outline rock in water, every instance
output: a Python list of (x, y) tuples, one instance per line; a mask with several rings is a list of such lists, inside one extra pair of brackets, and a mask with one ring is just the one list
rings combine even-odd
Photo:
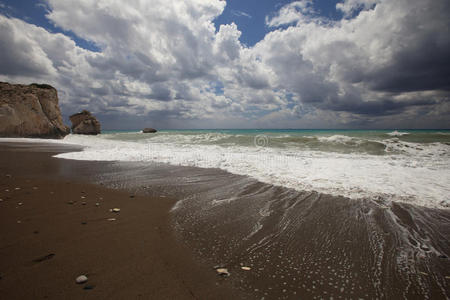
[(141, 131), (144, 133), (156, 133), (157, 131), (156, 129), (150, 128), (145, 128)]
[(83, 275), (81, 275), (76, 278), (76, 283), (78, 284), (82, 284), (88, 281), (88, 280), (87, 276)]
[(50, 138), (61, 138), (70, 133), (70, 129), (64, 125), (58, 103), (58, 98), (56, 89), (49, 85), (41, 84), (22, 85), (0, 82), (0, 137), (27, 137)]
[(96, 135), (101, 133), (101, 126), (99, 121), (87, 110), (83, 110), (82, 112), (74, 114), (70, 116), (70, 121), (73, 123), (71, 128), (73, 133), (75, 134)]

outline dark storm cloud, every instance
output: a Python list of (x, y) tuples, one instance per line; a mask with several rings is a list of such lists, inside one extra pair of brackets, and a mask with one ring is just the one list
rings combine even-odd
[(407, 49), (398, 53), (394, 58), (390, 65), (374, 73), (367, 79), (372, 90), (386, 91), (398, 93), (404, 92), (434, 90), (445, 90), (450, 91), (450, 35), (438, 44), (436, 40), (431, 38), (424, 40), (422, 44), (416, 47)]
[(334, 103), (328, 103), (326, 107), (336, 111), (343, 111), (350, 112), (361, 115), (378, 116), (397, 114), (403, 111), (409, 107), (416, 106), (429, 106), (434, 105), (439, 102), (435, 100), (419, 100), (404, 102), (399, 101), (395, 101), (388, 99), (384, 99), (382, 100), (364, 102), (356, 101), (352, 102), (346, 101), (342, 101)]

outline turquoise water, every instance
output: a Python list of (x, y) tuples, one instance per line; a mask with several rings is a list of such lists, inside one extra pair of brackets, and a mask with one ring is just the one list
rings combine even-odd
[(137, 141), (159, 143), (170, 143), (182, 145), (216, 145), (222, 147), (232, 147), (239, 146), (250, 147), (255, 146), (269, 148), (283, 148), (329, 152), (346, 153), (366, 153), (376, 155), (381, 155), (404, 152), (410, 148), (420, 150), (420, 144), (433, 144), (450, 145), (450, 130), (331, 130), (293, 129), (210, 129), (193, 130), (185, 129), (183, 130), (162, 130), (154, 134), (143, 134), (139, 131), (104, 131), (102, 137), (112, 140), (125, 141)]

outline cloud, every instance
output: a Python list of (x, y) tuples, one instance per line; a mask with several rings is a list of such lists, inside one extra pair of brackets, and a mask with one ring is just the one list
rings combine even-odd
[[(269, 21), (269, 25), (277, 26), (295, 21), (295, 25), (283, 30), (277, 30), (270, 33), (254, 47), (254, 51), (259, 53), (265, 63), (275, 74), (276, 88), (288, 90), (299, 96), (301, 102), (325, 110), (349, 112), (356, 115), (383, 115), (400, 114), (410, 107), (425, 106), (429, 108), (437, 104), (429, 93), (428, 99), (423, 99), (421, 94), (415, 92), (416, 98), (398, 101), (398, 94), (422, 91), (435, 91), (431, 94), (440, 94), (442, 101), (449, 101), (449, 56), (445, 54), (450, 51), (448, 30), (449, 26), (449, 3), (445, 1), (399, 1), (361, 1), (347, 1), (342, 4), (345, 8), (363, 6), (370, 9), (359, 13), (356, 17), (326, 24), (313, 21), (303, 22), (304, 14), (291, 4), (281, 8), (279, 13)], [(301, 8), (308, 8), (309, 2), (303, 2)]]
[(231, 10), (231, 14), (236, 15), (234, 16), (241, 17), (251, 18), (253, 17), (249, 14), (245, 12), (237, 10)]
[(234, 23), (222, 25), (216, 30), (213, 20), (223, 12), (226, 3), (222, 1), (130, 0), (125, 3), (112, 0), (94, 1), (48, 0), (48, 18), (54, 25), (97, 45), (101, 51), (95, 52), (78, 47), (67, 35), (57, 34), (15, 18), (0, 16), (0, 80), (18, 82), (47, 82), (57, 87), (65, 116), (85, 108), (93, 111), (111, 128), (127, 127), (124, 120), (140, 128), (150, 119), (167, 127), (327, 127), (409, 125), (416, 121), (419, 126), (444, 127), (450, 123), (448, 104), (450, 99), (450, 40), (449, 27), (450, 4), (445, 0), (376, 0), (346, 0), (336, 6), (346, 16), (341, 20), (327, 20), (320, 16), (310, 0), (296, 1), (282, 7), (265, 20), (271, 31), (252, 48), (239, 43), (241, 33)]
[(337, 9), (343, 12), (346, 17), (350, 17), (351, 16), (356, 12), (363, 10), (367, 10), (372, 8), (377, 4), (381, 2), (380, 0), (346, 0), (344, 1), (336, 4), (336, 9)]
[(316, 14), (316, 11), (314, 9), (312, 0), (302, 0), (296, 1), (283, 6), (271, 19), (268, 15), (266, 18), (266, 25), (270, 27), (277, 27), (285, 25), (293, 24), (297, 24), (303, 22), (308, 22), (313, 20), (312, 15)]

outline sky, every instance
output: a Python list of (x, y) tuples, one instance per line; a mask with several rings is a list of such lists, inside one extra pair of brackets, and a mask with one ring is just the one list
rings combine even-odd
[(100, 120), (103, 129), (139, 129), (145, 127), (164, 129), (191, 128), (343, 128), (353, 129), (450, 128), (450, 0), (302, 0), (298, 1), (252, 0), (229, 1), (217, 0), (131, 0), (127, 1), (111, 0), (84, 1), (74, 0), (0, 0), (0, 81), (28, 84), (34, 82), (51, 84), (57, 89), (64, 118), (83, 109), (91, 111)]

